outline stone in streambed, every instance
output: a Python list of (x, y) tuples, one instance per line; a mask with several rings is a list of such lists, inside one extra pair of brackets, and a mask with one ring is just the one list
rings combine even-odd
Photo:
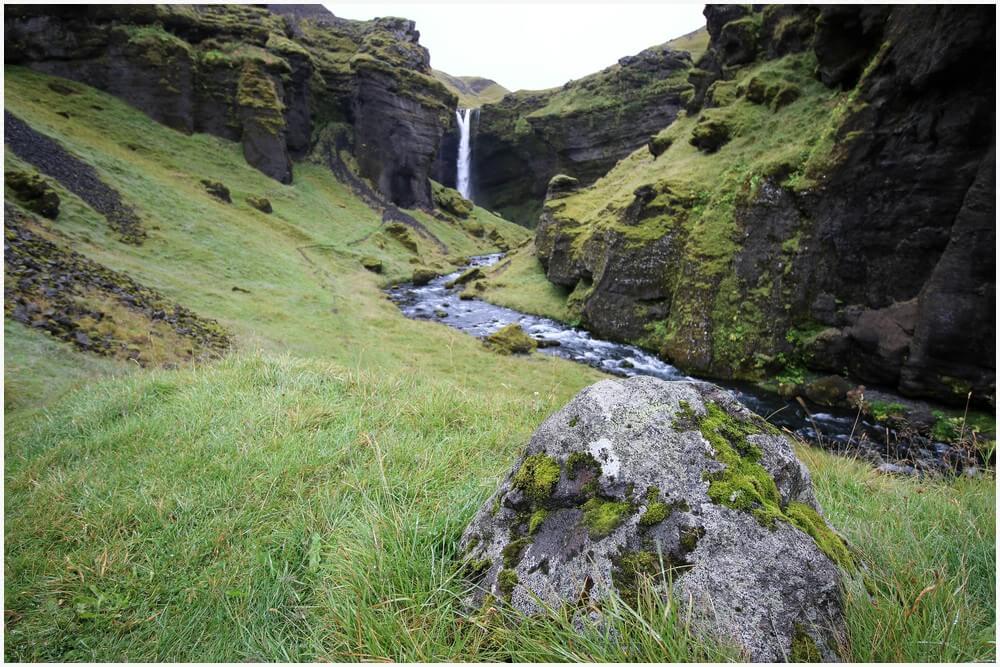
[(518, 324), (509, 324), (484, 339), (484, 344), (491, 349), (501, 354), (529, 354), (537, 348), (537, 341), (529, 336)]
[(454, 280), (448, 282), (445, 286), (450, 289), (458, 285), (463, 285), (472, 281), (482, 279), (484, 275), (481, 269), (477, 267), (474, 267), (464, 272)]
[(439, 275), (435, 272), (428, 269), (418, 268), (413, 272), (412, 279), (413, 284), (419, 286), (426, 285)]
[(638, 581), (648, 578), (665, 594), (665, 580), (672, 579), (675, 600), (686, 606), (696, 632), (736, 646), (753, 661), (780, 661), (797, 658), (836, 660), (846, 641), (841, 578), (855, 569), (848, 548), (821, 516), (807, 469), (797, 460), (789, 442), (772, 427), (740, 405), (730, 393), (703, 382), (667, 382), (648, 377), (602, 381), (586, 389), (541, 425), (497, 492), (481, 508), (460, 540), (469, 577), (477, 586), (467, 603), (478, 606), (491, 594), (526, 616), (541, 613), (544, 605), (576, 607), (583, 593), (589, 600), (588, 609), (597, 609), (614, 592), (635, 605)]
[(838, 406), (846, 403), (848, 393), (856, 387), (840, 376), (830, 375), (815, 380), (805, 385), (804, 392), (807, 398), (817, 404), (828, 407)]

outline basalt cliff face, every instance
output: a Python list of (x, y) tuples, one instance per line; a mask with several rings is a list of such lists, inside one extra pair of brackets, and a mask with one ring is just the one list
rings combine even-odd
[(473, 188), (478, 205), (501, 212), (509, 219), (533, 227), (537, 221), (549, 178), (564, 172), (589, 184), (605, 173), (619, 160), (646, 143), (650, 134), (671, 123), (691, 95), (692, 87), (686, 79), (692, 64), (689, 53), (663, 45), (622, 59), (616, 64), (600, 72), (566, 84), (562, 88), (543, 91), (520, 91), (506, 95), (498, 103), (482, 105), (474, 137), (472, 155)]
[(964, 404), (970, 390), (976, 403), (993, 405), (995, 390), (995, 104), (994, 58), (995, 18), (990, 9), (956, 6), (886, 7), (868, 6), (708, 6), (705, 11), (711, 44), (689, 75), (693, 90), (680, 117), (592, 185), (554, 178), (536, 236), (538, 254), (550, 280), (571, 290), (583, 323), (601, 336), (642, 343), (689, 371), (720, 377), (760, 378), (776, 374), (791, 378), (809, 371), (847, 374), (862, 382), (898, 388), (902, 393)]
[(242, 142), (247, 162), (285, 184), (293, 178), (292, 158), (305, 156), (326, 127), (335, 124), (356, 162), (357, 171), (397, 205), (432, 207), (429, 174), (457, 98), (432, 76), (427, 53), (411, 20), (388, 18), (364, 22), (339, 19), (318, 5), (218, 6), (149, 5), (145, 6), (11, 6), (5, 17), (5, 61), (79, 81), (112, 93), (161, 122), (183, 132), (203, 132)]

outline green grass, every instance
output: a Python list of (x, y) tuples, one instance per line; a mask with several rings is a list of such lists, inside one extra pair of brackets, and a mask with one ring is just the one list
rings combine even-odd
[(707, 28), (700, 28), (697, 30), (686, 34), (669, 41), (665, 45), (673, 49), (687, 51), (690, 53), (693, 62), (697, 62), (707, 49), (709, 44), (709, 37)]
[(458, 97), (458, 105), (463, 108), (477, 108), (487, 104), (494, 104), (504, 97), (509, 91), (499, 84), (491, 80), (473, 76), (454, 76), (439, 70), (432, 70), (433, 77), (442, 83), (447, 88)]
[(567, 305), (568, 291), (549, 282), (537, 258), (533, 242), (525, 246), (516, 249), (495, 266), (486, 271), (485, 290), (476, 293), (478, 297), (495, 304), (564, 322), (572, 322), (579, 317)]
[[(235, 336), (237, 350), (220, 362), (179, 370), (140, 369), (81, 353), (17, 323), (5, 322), (5, 655), (10, 660), (256, 660), (545, 660), (718, 660), (734, 653), (697, 641), (677, 607), (648, 595), (637, 597), (638, 614), (618, 601), (608, 602), (608, 627), (577, 630), (561, 609), (516, 627), (497, 608), (463, 616), (455, 557), (458, 539), (468, 520), (499, 484), (537, 424), (602, 375), (587, 367), (542, 355), (506, 357), (489, 352), (479, 341), (441, 325), (405, 319), (380, 291), (386, 283), (408, 276), (416, 266), (445, 266), (454, 255), (488, 251), (490, 244), (430, 216), (417, 216), (450, 248), (447, 256), (422, 240), (415, 255), (379, 232), (379, 216), (357, 201), (318, 164), (296, 164), (294, 184), (282, 186), (245, 165), (238, 145), (202, 135), (184, 136), (91, 89), (63, 98), (47, 88), (48, 76), (6, 68), (6, 107), (95, 166), (142, 216), (150, 237), (141, 247), (120, 244), (103, 219), (62, 189), (63, 209), (51, 232), (79, 251), (224, 324)], [(828, 520), (860, 549), (878, 591), (877, 605), (852, 597), (849, 620), (857, 659), (992, 659), (995, 487), (992, 477), (946, 484), (877, 477), (863, 465), (802, 447)], [(203, 192), (199, 179), (221, 180), (233, 191), (233, 205), (219, 203)], [(266, 216), (245, 204), (246, 195), (268, 196), (276, 212)], [(477, 218), (514, 237), (519, 229), (478, 210)], [(383, 260), (386, 272), (378, 277), (359, 266), (366, 254)], [(921, 589), (942, 582), (915, 605)]]
[(827, 520), (841, 531), (868, 569), (862, 579), (849, 586), (847, 594), (847, 621), (855, 662), (921, 662), (993, 661), (996, 653), (995, 636), (996, 575), (995, 522), (996, 491), (994, 478), (924, 481), (877, 475), (868, 465), (801, 446), (796, 452), (809, 468)]

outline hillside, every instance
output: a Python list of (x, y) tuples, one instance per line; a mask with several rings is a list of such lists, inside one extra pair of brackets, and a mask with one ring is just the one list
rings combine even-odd
[[(991, 45), (990, 26), (971, 10), (900, 10), (878, 16), (884, 23), (862, 59), (855, 50), (846, 62), (840, 46), (855, 38), (848, 18), (833, 11), (769, 8), (755, 14), (731, 6), (706, 9), (712, 46), (690, 75), (695, 91), (684, 113), (594, 183), (553, 182), (535, 242), (549, 281), (573, 292), (586, 327), (604, 337), (640, 342), (689, 372), (752, 379), (778, 378), (795, 386), (803, 372), (847, 374), (863, 384), (896, 388), (903, 393), (964, 405), (969, 398), (988, 409), (993, 405), (995, 390), (993, 305), (993, 148), (977, 139), (992, 126), (994, 83), (987, 74), (977, 78), (965, 67)], [(921, 60), (913, 56), (935, 40), (940, 25), (950, 25), (965, 38), (943, 43)], [(928, 134), (898, 135), (898, 127), (913, 127), (940, 116), (955, 121)]]
[(496, 103), (510, 91), (491, 79), (475, 76), (453, 76), (439, 70), (433, 70), (433, 76), (442, 83), (457, 96), (459, 106), (463, 108), (473, 108), (480, 107), (486, 104)]
[[(459, 542), (462, 531), (495, 491), (535, 429), (583, 388), (608, 377), (588, 366), (541, 354), (501, 356), (473, 337), (436, 322), (407, 319), (384, 291), (415, 276), (449, 273), (473, 255), (510, 250), (481, 292), (519, 308), (581, 318), (587, 295), (548, 281), (530, 230), (462, 200), (456, 192), (430, 179), (456, 98), (419, 68), (426, 57), (405, 18), (347, 23), (316, 7), (282, 6), (278, 15), (259, 6), (8, 8), (5, 70), (4, 660), (15, 661), (213, 661), (690, 662), (740, 659), (730, 648), (696, 636), (670, 596), (609, 601), (599, 623), (580, 626), (566, 608), (520, 620), (498, 599), (469, 610)], [(990, 661), (995, 659), (995, 476), (913, 477), (879, 474), (870, 464), (798, 442), (795, 453), (807, 465), (827, 522), (841, 532), (864, 569), (844, 590), (849, 658), (858, 661)], [(596, 232), (606, 223), (586, 197), (607, 196), (612, 210), (653, 163), (673, 180), (688, 183), (642, 149), (629, 155), (589, 190), (555, 187), (545, 209), (555, 222)], [(739, 101), (719, 111), (802, 135), (820, 113), (812, 109), (799, 120)], [(799, 55), (752, 71), (802, 78), (803, 102), (838, 99), (801, 75)], [(680, 170), (700, 159), (676, 140), (671, 150)], [(667, 131), (692, 132), (693, 113)], [(600, 81), (623, 84), (627, 64)], [(746, 140), (739, 154), (763, 161)], [(257, 154), (259, 130), (273, 141)], [(725, 170), (698, 164), (711, 179)]]

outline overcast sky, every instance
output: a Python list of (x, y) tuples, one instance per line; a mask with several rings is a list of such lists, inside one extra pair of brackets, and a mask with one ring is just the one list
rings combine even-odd
[(323, 2), (337, 16), (354, 19), (368, 19), (380, 16), (402, 16), (414, 20), (421, 35), (420, 42), (430, 50), (432, 67), (455, 75), (476, 75), (491, 78), (510, 90), (550, 88), (607, 67), (622, 58), (704, 26), (703, 4), (670, 4), (661, 2), (615, 3), (557, 2), (458, 3), (424, 2)]

